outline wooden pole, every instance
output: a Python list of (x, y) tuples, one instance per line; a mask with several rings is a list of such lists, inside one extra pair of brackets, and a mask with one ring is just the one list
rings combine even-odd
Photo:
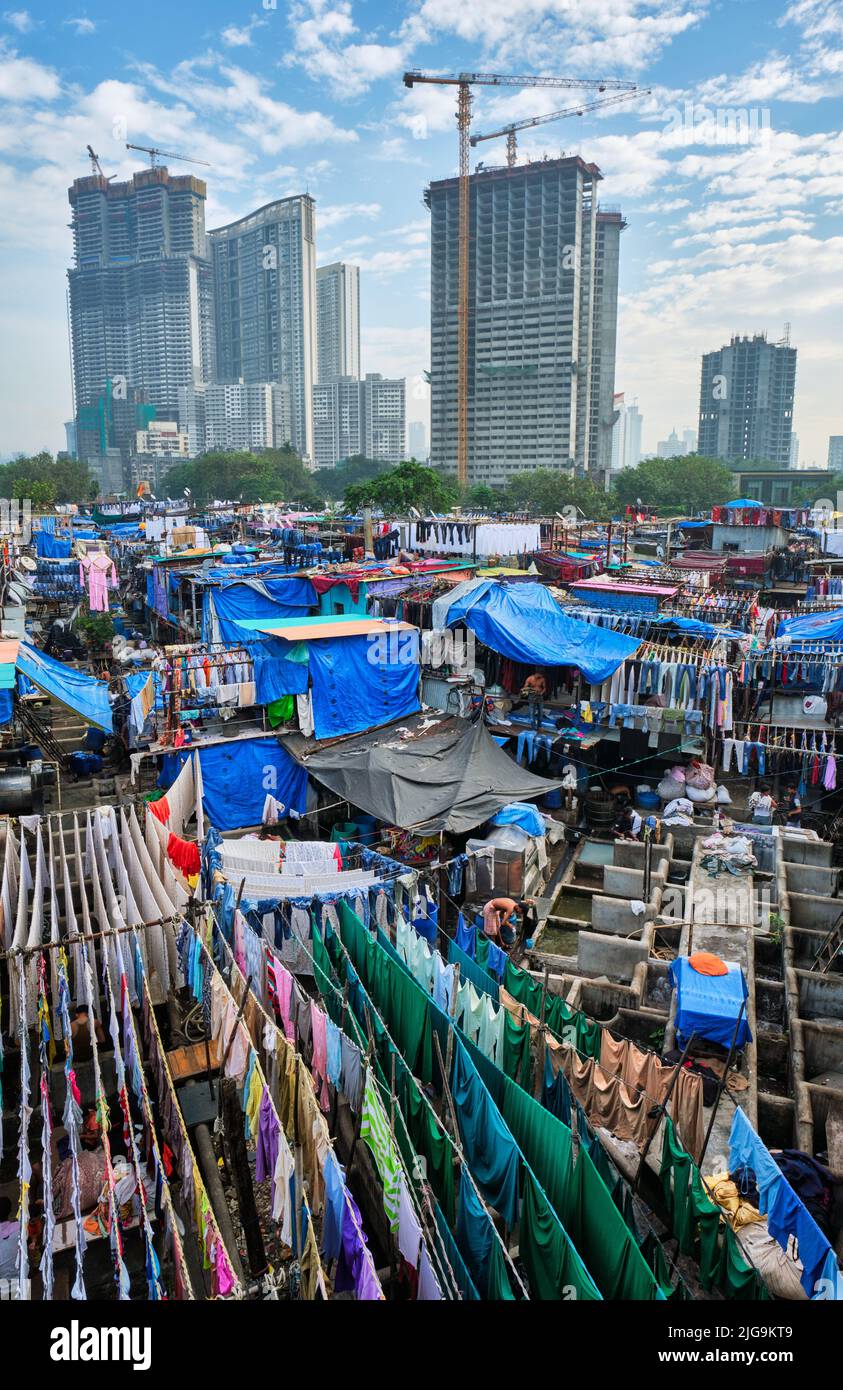
[(224, 1078), (221, 1082), (225, 1134), (231, 1159), (231, 1169), (238, 1195), (239, 1215), (245, 1241), (249, 1265), (253, 1278), (259, 1279), (266, 1273), (268, 1266), (247, 1155), (243, 1124), (243, 1113), (237, 1093), (236, 1083), (233, 1078)]

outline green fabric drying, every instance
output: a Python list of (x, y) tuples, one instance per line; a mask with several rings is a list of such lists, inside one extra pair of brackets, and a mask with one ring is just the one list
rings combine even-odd
[[(602, 1040), (602, 1029), (599, 1023), (590, 1019), (582, 1012), (571, 1008), (560, 996), (548, 992), (545, 997), (544, 1021), (551, 1033), (561, 1041), (571, 1044), (583, 1055), (599, 1060)], [(537, 1018), (541, 1017), (543, 985), (508, 960), (505, 970), (503, 983), (506, 990)]]
[(600, 1301), (600, 1295), (532, 1173), (524, 1167), (524, 1197), (520, 1223), (519, 1246), (521, 1258), (528, 1273), (531, 1295), (539, 1300), (554, 1301), (573, 1299), (580, 1301)]
[(718, 1278), (718, 1283), (725, 1297), (738, 1300), (768, 1301), (771, 1296), (757, 1270), (746, 1261), (732, 1228), (726, 1223), (724, 1229)]
[(267, 719), (271, 728), (276, 728), (279, 724), (288, 722), (292, 719), (295, 709), (295, 697), (291, 695), (285, 695), (267, 704), (266, 709)]
[(673, 1232), (683, 1253), (693, 1255), (696, 1241), (699, 1237), (699, 1266), (701, 1287), (709, 1291), (718, 1277), (719, 1265), (718, 1235), (720, 1223), (720, 1210), (707, 1195), (702, 1185), (699, 1173), (690, 1155), (679, 1145), (671, 1118), (665, 1115), (660, 1177)]
[(411, 977), (370, 937), (362, 923), (344, 901), (339, 901), (338, 910), (342, 939), (366, 989), (369, 993), (410, 1069), (425, 1084), (432, 1082), (432, 1030), (427, 998)]
[(454, 1149), (450, 1140), (439, 1127), (424, 1100), (410, 1079), (409, 1073), (405, 1071), (402, 1085), (399, 1089), (399, 1100), (411, 1138), (417, 1150), (427, 1160), (428, 1176), (449, 1225), (453, 1225), (455, 1217)]
[(570, 1205), (566, 1224), (579, 1252), (586, 1263), (605, 1299), (660, 1301), (664, 1295), (585, 1148), (580, 1148), (570, 1190)]
[(501, 1063), (504, 1073), (527, 1090), (531, 1086), (532, 1072), (531, 1030), (529, 1024), (519, 1024), (507, 1010), (504, 1017), (503, 1044)]
[(595, 1167), (586, 1146), (581, 1147), (575, 1170), (573, 1163), (573, 1141), (570, 1128), (504, 1074), (469, 1041), (465, 1045), (527, 1162), (539, 1180), (558, 1218), (605, 1299), (656, 1300), (661, 1297), (658, 1286), (620, 1212)]

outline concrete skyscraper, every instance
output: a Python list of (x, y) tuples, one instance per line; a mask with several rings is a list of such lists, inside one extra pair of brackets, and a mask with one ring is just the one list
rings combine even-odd
[[(624, 224), (619, 211), (597, 210), (597, 186), (602, 176), (596, 166), (574, 157), (479, 171), (470, 178), (470, 232), (468, 278), (468, 477), (474, 482), (501, 483), (520, 470), (539, 467), (588, 473), (603, 482), (611, 466), (619, 240)], [(431, 463), (457, 471), (458, 301), (458, 179), (433, 182), (425, 194), (431, 215)]]
[(733, 337), (727, 346), (703, 356), (701, 377), (698, 452), (704, 456), (721, 458), (726, 461), (762, 460), (771, 466), (786, 469), (791, 466), (791, 441), (795, 386), (797, 350), (787, 342), (769, 343), (765, 334), (751, 337)]
[(79, 457), (88, 458), (118, 447), (130, 452), (136, 432), (155, 418), (176, 420), (179, 388), (209, 380), (213, 371), (213, 299), (204, 220), (205, 184), (191, 175), (171, 175), (165, 166), (140, 171), (124, 182), (107, 181), (99, 172), (77, 179), (69, 190), (75, 262), (68, 274), (72, 367)]
[(291, 444), (310, 463), (314, 462), (312, 394), (316, 368), (316, 311), (315, 202), (308, 194), (275, 201), (228, 225), (209, 232), (212, 257), (216, 332), (216, 382), (281, 384), (289, 389)]
[(316, 269), (317, 329), (317, 382), (325, 383), (339, 377), (360, 378), (360, 342), (359, 267), (343, 263), (333, 263)]
[(385, 378), (380, 374), (370, 373), (361, 381), (351, 377), (336, 378), (330, 382), (318, 383), (314, 389), (314, 419), (315, 459), (318, 467), (334, 467), (340, 462), (358, 455), (395, 466), (406, 459), (406, 379)]

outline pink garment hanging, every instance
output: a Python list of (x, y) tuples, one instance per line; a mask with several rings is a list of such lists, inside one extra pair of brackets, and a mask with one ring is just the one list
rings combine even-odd
[(834, 755), (830, 754), (827, 760), (823, 780), (823, 784), (826, 790), (832, 791), (836, 789), (837, 782), (836, 773), (836, 759)]
[(108, 588), (118, 588), (118, 582), (116, 569), (113, 561), (105, 551), (89, 552), (80, 558), (80, 583), (85, 584), (85, 572), (88, 572), (88, 585), (89, 607), (92, 612), (109, 612)]
[(326, 1015), (311, 1001), (310, 1007), (313, 1045), (312, 1070), (315, 1083), (319, 1093), (319, 1103), (323, 1111), (328, 1111), (330, 1104), (330, 1100), (327, 1084), (327, 1046)]

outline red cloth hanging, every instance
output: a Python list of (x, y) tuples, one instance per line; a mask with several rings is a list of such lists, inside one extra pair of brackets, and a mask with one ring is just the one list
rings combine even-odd
[(170, 810), (168, 800), (166, 796), (154, 801), (147, 803), (149, 809), (152, 813), (160, 822), (165, 823), (169, 820)]
[(185, 841), (175, 834), (171, 833), (168, 838), (167, 849), (168, 858), (182, 873), (186, 877), (191, 877), (199, 873), (201, 864), (199, 847), (197, 843)]

